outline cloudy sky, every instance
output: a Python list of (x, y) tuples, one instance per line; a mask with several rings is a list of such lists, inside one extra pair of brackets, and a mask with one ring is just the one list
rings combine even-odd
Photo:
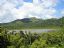
[(45, 19), (55, 18), (59, 18), (63, 16), (64, 16), (64, 0), (0, 0), (0, 23), (1, 23), (5, 22), (3, 23), (8, 22), (18, 19), (28, 18), (33, 17)]

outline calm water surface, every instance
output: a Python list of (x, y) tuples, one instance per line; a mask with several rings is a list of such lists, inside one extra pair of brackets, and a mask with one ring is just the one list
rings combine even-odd
[(12, 32), (13, 31), (17, 33), (17, 32), (21, 31), (26, 32), (37, 33), (48, 32), (56, 31), (58, 29), (23, 29), (21, 30), (9, 30), (9, 32)]

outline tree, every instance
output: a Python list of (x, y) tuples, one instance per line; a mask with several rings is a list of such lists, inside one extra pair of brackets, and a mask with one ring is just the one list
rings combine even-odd
[(10, 42), (8, 41), (7, 34), (4, 28), (0, 27), (0, 48), (7, 48), (8, 45), (10, 45)]

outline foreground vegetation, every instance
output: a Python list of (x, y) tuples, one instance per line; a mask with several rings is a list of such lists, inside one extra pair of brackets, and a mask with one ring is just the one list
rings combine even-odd
[(55, 31), (44, 33), (39, 33), (41, 34), (35, 33), (29, 33), (31, 32), (27, 33), (25, 31), (25, 33), (22, 31), (21, 31), (18, 33), (12, 33), (14, 32), (8, 33), (7, 29), (1, 28), (0, 29), (0, 48), (64, 48), (64, 32), (63, 27), (61, 30), (54, 32)]

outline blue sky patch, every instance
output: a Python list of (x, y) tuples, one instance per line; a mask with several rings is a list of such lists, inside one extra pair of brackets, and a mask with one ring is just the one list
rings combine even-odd
[(64, 0), (59, 0), (59, 1), (56, 6), (57, 11), (58, 10), (60, 10), (64, 9)]
[(24, 2), (31, 2), (32, 4), (33, 0), (24, 0)]

